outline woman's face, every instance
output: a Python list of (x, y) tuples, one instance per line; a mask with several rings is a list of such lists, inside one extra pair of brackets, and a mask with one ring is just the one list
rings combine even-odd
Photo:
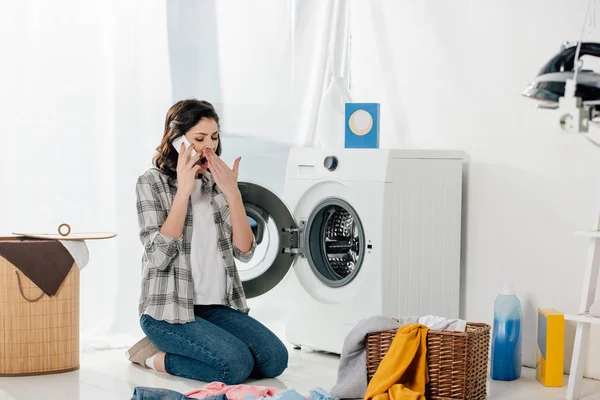
[(188, 131), (185, 135), (188, 140), (194, 148), (194, 149), (201, 157), (197, 164), (201, 166), (201, 172), (205, 171), (208, 167), (206, 161), (206, 156), (203, 149), (210, 148), (216, 151), (219, 140), (218, 126), (215, 120), (207, 118), (202, 118), (198, 123)]

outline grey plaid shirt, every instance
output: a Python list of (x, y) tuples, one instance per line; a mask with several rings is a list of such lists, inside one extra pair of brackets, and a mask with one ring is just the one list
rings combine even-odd
[[(136, 185), (138, 221), (140, 229), (140, 238), (144, 247), (142, 259), (142, 287), (139, 306), (140, 315), (147, 314), (156, 319), (174, 323), (185, 323), (194, 321), (193, 283), (190, 258), (192, 233), (192, 214), (191, 199), (189, 202), (182, 236), (177, 239), (160, 234), (160, 230), (168, 215), (177, 190), (176, 185), (170, 186), (167, 181), (168, 177), (156, 168), (152, 168), (139, 177)], [(234, 257), (245, 263), (252, 258), (256, 245), (254, 239), (251, 248), (246, 254), (239, 250), (232, 242), (232, 229), (228, 204), (208, 171), (202, 177), (202, 191), (210, 196), (218, 235), (216, 239), (224, 262), (227, 278), (227, 305), (243, 312), (248, 312), (244, 290), (235, 263)]]

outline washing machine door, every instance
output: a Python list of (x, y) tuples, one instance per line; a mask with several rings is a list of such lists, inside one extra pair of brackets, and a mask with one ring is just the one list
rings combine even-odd
[(249, 182), (239, 182), (238, 186), (240, 190), (248, 219), (255, 237), (257, 244), (253, 259), (246, 263), (236, 260), (236, 264), (244, 289), (247, 298), (257, 297), (269, 291), (282, 281), (290, 269), (296, 257), (301, 251), (299, 247), (299, 230), (297, 224), (285, 203), (272, 191), (260, 185)]
[(338, 197), (330, 197), (322, 200), (313, 208), (308, 219), (305, 223), (303, 235), (303, 252), (309, 263), (313, 274), (317, 277), (320, 282), (331, 288), (340, 288), (346, 286), (357, 277), (363, 263), (367, 247), (363, 225), (355, 209), (346, 201)]

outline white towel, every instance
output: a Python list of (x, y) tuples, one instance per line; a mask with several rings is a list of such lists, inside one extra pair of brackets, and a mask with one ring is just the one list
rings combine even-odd
[(61, 244), (68, 250), (77, 264), (80, 270), (84, 268), (88, 264), (89, 260), (89, 251), (85, 241), (81, 240), (60, 240)]
[(465, 320), (455, 319), (449, 319), (442, 317), (430, 315), (419, 317), (419, 323), (427, 326), (430, 330), (445, 331), (452, 331), (465, 332), (466, 330), (467, 323)]

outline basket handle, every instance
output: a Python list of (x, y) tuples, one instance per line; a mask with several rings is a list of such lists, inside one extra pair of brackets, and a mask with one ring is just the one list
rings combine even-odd
[(15, 272), (18, 284), (18, 287), (21, 295), (26, 301), (31, 302), (36, 302), (40, 300), (44, 295), (45, 294), (42, 290), (42, 292), (39, 297), (38, 297), (34, 299), (30, 299), (25, 296), (22, 287), (20, 277), (17, 270), (13, 271)]

